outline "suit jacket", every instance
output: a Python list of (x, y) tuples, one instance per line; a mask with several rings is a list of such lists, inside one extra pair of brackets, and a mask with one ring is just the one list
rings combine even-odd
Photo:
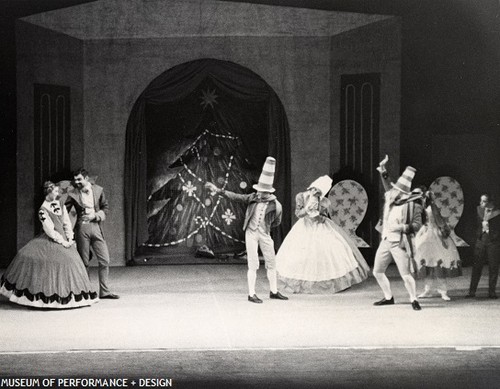
[(477, 235), (478, 243), (482, 242), (483, 243), (500, 244), (500, 209), (494, 207), (490, 214), (488, 219), (489, 227), (489, 231), (488, 236), (484, 240), (482, 229), (482, 223), (484, 219), (485, 209), (479, 206), (477, 208), (477, 218), (478, 222)]
[[(420, 229), (422, 225), (422, 217), (423, 209), (422, 205), (414, 201), (411, 201), (405, 202), (399, 205), (394, 205), (394, 207), (403, 207), (402, 212), (404, 219), (402, 224), (404, 224), (406, 232), (399, 232), (389, 233), (388, 241), (399, 241), (401, 246), (406, 246), (407, 250), (411, 248), (413, 252), (415, 248), (407, 247), (412, 245), (411, 240), (407, 235), (415, 235)], [(392, 188), (388, 174), (386, 172), (381, 174), (382, 183), (387, 194)]]
[[(229, 191), (224, 190), (219, 193), (228, 199), (248, 204), (246, 211), (243, 227), (243, 231), (247, 229), (250, 220), (258, 203), (257, 193), (245, 194), (239, 194)], [(275, 228), (281, 224), (282, 216), (282, 207), (280, 203), (274, 195), (272, 195), (269, 200), (264, 219), (266, 232), (269, 233), (271, 228)]]
[[(94, 208), (96, 219), (94, 222), (97, 222), (102, 230), (102, 222), (106, 219), (106, 215), (109, 210), (109, 206), (106, 198), (103, 191), (103, 188), (96, 184), (92, 184), (92, 188), (94, 200)], [(69, 212), (70, 208), (74, 206), (77, 213), (77, 225), (82, 222), (81, 218), (84, 211), (84, 207), (82, 203), (81, 198), (80, 190), (76, 188), (72, 188), (67, 191), (68, 196), (65, 204)]]

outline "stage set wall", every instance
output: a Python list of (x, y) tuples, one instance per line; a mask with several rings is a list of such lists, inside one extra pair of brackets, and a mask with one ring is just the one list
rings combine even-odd
[(398, 18), (392, 19), (337, 36), (230, 36), (204, 37), (196, 36), (161, 38), (77, 40), (22, 21), (18, 26), (18, 135), (18, 248), (32, 238), (34, 228), (33, 189), (33, 83), (49, 83), (71, 86), (72, 169), (84, 165), (104, 188), (110, 204), (110, 211), (105, 224), (105, 237), (110, 248), (112, 265), (125, 265), (124, 195), (123, 191), (126, 124), (135, 101), (153, 79), (174, 66), (197, 59), (210, 58), (234, 62), (251, 70), (264, 79), (275, 91), (283, 104), (290, 124), (292, 199), (320, 175), (334, 173), (338, 166), (340, 75), (344, 73), (382, 72), (381, 99), (380, 151), (394, 156), (393, 168), (399, 172), (400, 30)]
[(355, 29), (332, 37), (331, 42), (331, 115), (330, 120), (331, 174), (335, 173), (341, 168), (339, 164), (340, 146), (340, 80), (340, 75), (347, 74), (380, 73), (380, 113), (379, 126), (380, 130), (379, 147), (379, 153), (382, 158), (386, 154), (390, 155), (388, 169), (395, 180), (400, 175), (400, 153), (401, 131), (400, 125), (401, 97), (401, 24), (399, 18), (392, 18)]
[(17, 195), (17, 249), (21, 247), (33, 237), (35, 229), (34, 224), (38, 209), (34, 209), (34, 198), (36, 190), (40, 192), (42, 188), (35, 188), (34, 175), (34, 84), (52, 84), (70, 87), (71, 99), (71, 166), (78, 166), (83, 162), (84, 148), (83, 130), (84, 126), (83, 91), (83, 42), (79, 40), (57, 32), (41, 28), (35, 28), (30, 24), (18, 20), (16, 24), (17, 58)]

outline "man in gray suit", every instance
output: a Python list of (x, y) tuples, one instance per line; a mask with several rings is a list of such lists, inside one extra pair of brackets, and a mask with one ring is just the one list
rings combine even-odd
[(109, 207), (103, 191), (103, 188), (90, 182), (88, 173), (83, 167), (73, 172), (74, 184), (74, 188), (68, 189), (68, 197), (66, 201), (66, 206), (69, 210), (74, 207), (77, 214), (77, 221), (75, 227), (75, 238), (77, 245), (77, 249), (86, 267), (88, 267), (90, 259), (90, 248), (92, 248), (98, 260), (99, 269), (100, 299), (118, 299), (119, 296), (111, 292), (108, 287), (109, 269), (109, 265), (110, 261), (108, 248), (102, 232), (102, 223), (106, 218)]

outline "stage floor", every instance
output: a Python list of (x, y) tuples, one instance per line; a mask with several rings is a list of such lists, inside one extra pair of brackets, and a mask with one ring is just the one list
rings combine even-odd
[[(0, 301), (0, 376), (45, 375), (93, 376), (171, 373), (181, 378), (198, 380), (200, 387), (210, 387), (203, 377), (209, 377), (219, 384), (229, 379), (229, 387), (259, 386), (263, 378), (285, 380), (295, 377), (291, 382), (302, 388), (301, 379), (309, 378), (311, 383), (326, 383), (334, 376), (348, 387), (356, 387), (377, 377), (380, 387), (398, 387), (398, 376), (409, 385), (422, 374), (413, 367), (425, 368), (427, 375), (432, 373), (436, 384), (444, 379), (456, 387), (466, 387), (464, 378), (495, 380), (500, 378), (500, 337), (497, 330), (500, 319), (500, 300), (486, 299), (487, 268), (483, 276), (476, 300), (464, 299), (470, 278), (470, 268), (464, 268), (464, 276), (449, 281), (450, 303), (437, 298), (421, 299), (422, 311), (413, 311), (402, 282), (393, 266), (388, 269), (397, 305), (381, 307), (372, 306), (382, 295), (373, 277), (361, 284), (335, 295), (289, 295), (290, 301), (270, 300), (265, 270), (261, 268), (258, 273), (257, 294), (265, 301), (261, 305), (247, 302), (246, 265), (179, 265), (166, 266), (113, 267), (110, 271), (112, 290), (122, 296), (119, 300), (103, 300), (90, 307), (68, 310), (39, 310), (12, 304), (2, 297)], [(356, 366), (365, 368), (365, 375), (349, 375)], [(91, 280), (97, 288), (97, 269), (91, 268)], [(228, 374), (239, 370), (236, 386)], [(264, 375), (261, 369), (264, 360), (271, 364)], [(469, 368), (475, 368), (474, 376), (466, 375)], [(418, 291), (423, 289), (423, 282), (418, 280)]]
[[(246, 269), (245, 265), (180, 265), (176, 266), (114, 267), (110, 270), (112, 290), (122, 296), (119, 300), (103, 300), (90, 307), (68, 310), (46, 310), (32, 309), (12, 304), (2, 297), (0, 301), (0, 343), (2, 351), (35, 351), (107, 349), (130, 350), (159, 349), (234, 349), (328, 347), (452, 347), (500, 346), (500, 336), (490, 330), (498, 327), (500, 320), (499, 300), (486, 299), (487, 274), (483, 274), (477, 299), (464, 299), (470, 278), (470, 268), (465, 268), (464, 276), (449, 280), (449, 291), (452, 301), (446, 302), (437, 297), (421, 300), (423, 311), (412, 311), (403, 283), (392, 266), (389, 272), (396, 302), (394, 306), (376, 307), (371, 304), (382, 296), (373, 276), (363, 283), (343, 292), (332, 295), (289, 295), (290, 301), (269, 300), (269, 290), (264, 268), (259, 269), (256, 293), (265, 301), (262, 305), (247, 302)], [(97, 271), (91, 268), (91, 279), (97, 288)], [(423, 283), (418, 281), (418, 290), (423, 289)]]

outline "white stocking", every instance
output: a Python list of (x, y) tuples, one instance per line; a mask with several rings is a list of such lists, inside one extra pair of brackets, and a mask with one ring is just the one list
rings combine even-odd
[(277, 273), (275, 269), (267, 269), (267, 277), (269, 281), (270, 287), (270, 291), (274, 294), (278, 292), (277, 287)]
[(373, 274), (378, 283), (382, 290), (385, 298), (386, 300), (390, 300), (392, 298), (392, 294), (389, 280), (385, 274), (386, 273), (379, 273), (373, 272)]
[(257, 293), (255, 291), (255, 287), (257, 276), (257, 272), (256, 270), (248, 269), (247, 274), (248, 287), (249, 291), (249, 296), (252, 296)]
[(407, 275), (402, 276), (405, 286), (410, 296), (410, 302), (417, 300), (416, 293), (416, 283), (413, 277), (409, 274)]

